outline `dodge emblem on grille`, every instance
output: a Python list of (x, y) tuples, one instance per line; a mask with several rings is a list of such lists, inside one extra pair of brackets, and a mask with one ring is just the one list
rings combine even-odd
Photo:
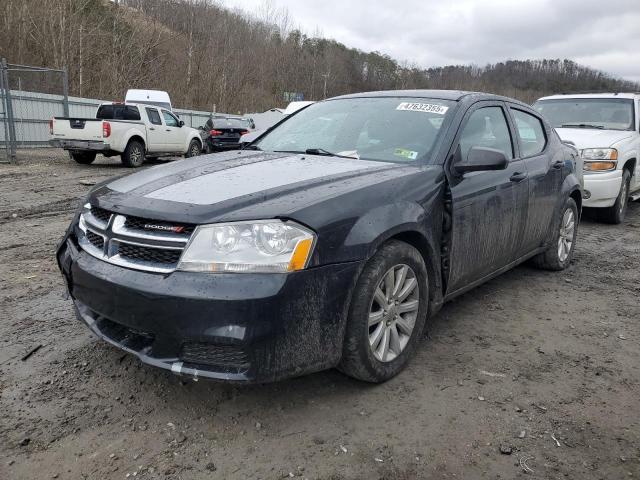
[(168, 231), (176, 233), (182, 233), (186, 227), (182, 226), (172, 226), (153, 224), (145, 224), (143, 229), (155, 230)]

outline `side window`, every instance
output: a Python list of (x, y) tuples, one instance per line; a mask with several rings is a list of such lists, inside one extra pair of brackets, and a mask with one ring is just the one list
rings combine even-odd
[(160, 116), (157, 109), (147, 107), (146, 109), (147, 115), (149, 119), (150, 122), (155, 125), (161, 125), (162, 123)]
[(127, 120), (137, 121), (141, 120), (140, 114), (138, 108), (139, 107), (131, 106), (126, 106), (125, 108), (124, 115), (124, 119)]
[(543, 125), (540, 119), (523, 111), (512, 109), (513, 116), (515, 121), (517, 132), (519, 138), (521, 151), (521, 156), (525, 158), (537, 155), (543, 151), (546, 145), (547, 141)]
[(167, 111), (163, 110), (162, 112), (165, 122), (166, 126), (173, 127), (177, 127), (178, 125), (178, 120), (172, 114)]
[(466, 159), (469, 152), (473, 147), (481, 147), (497, 149), (503, 152), (507, 159), (513, 159), (513, 149), (511, 137), (504, 112), (501, 107), (483, 107), (475, 111), (470, 115), (459, 140), (463, 160)]

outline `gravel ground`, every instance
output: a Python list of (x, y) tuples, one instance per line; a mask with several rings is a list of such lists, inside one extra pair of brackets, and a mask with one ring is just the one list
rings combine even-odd
[[(134, 477), (168, 479), (278, 479), (292, 476), (313, 479), (517, 479), (619, 479), (640, 477), (640, 280), (640, 204), (633, 203), (624, 226), (608, 226), (585, 218), (579, 230), (576, 260), (566, 272), (549, 273), (522, 266), (445, 305), (411, 365), (396, 378), (380, 386), (364, 385), (333, 370), (266, 386), (241, 387), (202, 381), (195, 383), (145, 365), (96, 339), (74, 317), (52, 254), (80, 197), (94, 182), (125, 173), (117, 160), (100, 159), (92, 166), (79, 166), (53, 151), (21, 152), (21, 165), (0, 165), (0, 279), (0, 479), (121, 479)], [(22, 356), (40, 345), (35, 353), (23, 362)]]

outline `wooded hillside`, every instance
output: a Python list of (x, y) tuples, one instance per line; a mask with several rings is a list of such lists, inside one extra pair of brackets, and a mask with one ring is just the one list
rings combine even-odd
[(602, 90), (640, 91), (640, 84), (622, 80), (567, 60), (538, 60), (508, 61), (486, 66), (449, 66), (425, 69), (405, 64), (377, 52), (364, 52), (318, 35), (310, 35), (293, 28), (287, 12), (267, 7), (254, 16), (228, 10), (208, 0), (120, 0), (119, 4), (103, 0), (4, 0), (0, 15), (0, 54), (12, 63), (68, 68), (71, 95), (121, 100), (127, 88), (155, 88), (169, 91), (174, 104), (181, 107), (230, 112), (258, 111), (285, 105), (284, 92), (301, 92), (306, 99), (317, 99), (357, 91), (408, 88), (437, 88), (487, 91), (515, 97), (530, 102), (543, 95), (557, 92)]

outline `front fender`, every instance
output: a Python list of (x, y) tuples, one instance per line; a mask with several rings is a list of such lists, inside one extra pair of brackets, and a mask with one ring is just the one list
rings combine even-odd
[(373, 255), (382, 243), (401, 232), (412, 231), (418, 232), (427, 237), (424, 227), (427, 217), (425, 210), (419, 204), (408, 202), (400, 202), (374, 208), (361, 217), (355, 222), (345, 240), (344, 244), (347, 248), (364, 252), (367, 259)]
[(186, 136), (186, 141), (183, 145), (182, 152), (185, 153), (188, 151), (189, 145), (193, 139), (195, 139), (200, 143), (201, 149), (203, 146), (203, 142), (198, 131), (196, 130), (195, 130), (191, 132)]
[(367, 260), (373, 256), (383, 243), (393, 238), (408, 242), (418, 249), (424, 258), (428, 272), (430, 284), (435, 287), (431, 290), (431, 299), (437, 299), (442, 287), (440, 272), (441, 259), (440, 244), (443, 221), (442, 201), (439, 195), (434, 194), (432, 198), (427, 201), (426, 207), (419, 204), (405, 201), (378, 207), (371, 210), (364, 215), (354, 224), (345, 240), (344, 245), (349, 250), (363, 252)]

